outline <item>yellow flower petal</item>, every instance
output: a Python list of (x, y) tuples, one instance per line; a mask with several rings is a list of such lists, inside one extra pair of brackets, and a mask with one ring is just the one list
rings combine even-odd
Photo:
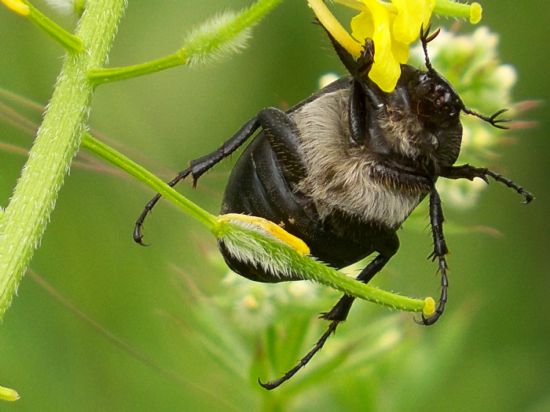
[(361, 13), (355, 22), (356, 26), (362, 22), (366, 25), (363, 27), (356, 27), (356, 32), (358, 36), (363, 36), (372, 38), (375, 49), (374, 63), (369, 73), (369, 78), (375, 82), (384, 92), (392, 92), (400, 76), (400, 64), (396, 59), (392, 52), (392, 43), (390, 27), (391, 21), (389, 9), (377, 0), (362, 0), (366, 7), (365, 11)]
[(357, 43), (341, 25), (324, 3), (323, 0), (308, 0), (308, 4), (313, 10), (316, 16), (325, 29), (332, 35), (337, 42), (355, 58), (359, 57), (361, 53), (362, 43)]
[(373, 30), (374, 26), (371, 13), (367, 10), (358, 14), (352, 18), (350, 26), (351, 26), (351, 34), (360, 44), (364, 45), (365, 39), (373, 37)]
[(395, 57), (396, 60), (401, 64), (406, 64), (409, 58), (410, 45), (395, 41), (393, 41), (392, 44), (392, 53)]
[(22, 1), (20, 0), (1, 0), (3, 4), (11, 10), (18, 14), (22, 16), (28, 16), (30, 12), (30, 10), (29, 6)]
[(0, 400), (9, 401), (14, 402), (12, 401), (16, 401), (21, 398), (20, 397), (18, 393), (14, 390), (6, 387), (0, 386)]
[[(469, 17), (472, 23), (478, 22), (481, 17), (481, 7), (477, 2), (470, 5), (449, 0), (333, 0), (336, 2), (361, 12), (351, 20), (351, 36), (356, 39), (359, 45), (363, 45), (368, 37), (373, 40), (375, 48), (374, 63), (369, 74), (370, 78), (385, 92), (392, 92), (401, 74), (400, 65), (407, 63), (409, 55), (409, 47), (419, 36), (421, 27), (427, 28), (429, 24), (432, 13), (461, 17)], [(311, 3), (318, 0), (307, 0)]]
[(422, 25), (427, 26), (429, 22), (433, 9), (435, 6), (435, 0), (393, 0), (393, 4), (397, 10), (397, 15), (393, 24), (393, 37), (401, 43), (410, 44), (417, 39)]

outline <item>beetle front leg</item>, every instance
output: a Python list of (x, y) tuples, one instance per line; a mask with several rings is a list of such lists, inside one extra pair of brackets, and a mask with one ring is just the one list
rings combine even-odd
[(444, 170), (441, 176), (446, 178), (455, 179), (466, 178), (464, 179), (472, 180), (477, 177), (482, 179), (488, 183), (488, 177), (490, 177), (496, 181), (505, 185), (514, 190), (523, 197), (523, 202), (527, 204), (531, 202), (534, 198), (532, 194), (520, 186), (510, 179), (486, 168), (475, 167), (468, 164), (450, 167)]
[(443, 225), (444, 219), (440, 197), (434, 185), (431, 189), (429, 207), (430, 220), (434, 245), (434, 250), (430, 256), (433, 260), (438, 259), (438, 271), (441, 276), (441, 292), (436, 311), (432, 316), (428, 317), (422, 316), (422, 324), (427, 325), (431, 325), (435, 323), (444, 312), (447, 299), (448, 280), (447, 273), (448, 266), (445, 257), (448, 253), (448, 249), (446, 243), (443, 232)]
[[(258, 115), (250, 120), (234, 135), (215, 151), (207, 155), (193, 161), (189, 167), (178, 173), (178, 175), (166, 184), (172, 187), (191, 174), (194, 188), (198, 180), (203, 174), (222, 160), (227, 157), (240, 147), (243, 143), (251, 137), (260, 126)], [(146, 218), (161, 198), (161, 194), (156, 194), (145, 206), (135, 223), (133, 234), (134, 241), (144, 246), (143, 239), (143, 225)]]

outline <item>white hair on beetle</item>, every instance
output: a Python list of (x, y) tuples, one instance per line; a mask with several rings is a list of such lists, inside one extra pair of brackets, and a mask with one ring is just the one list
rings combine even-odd
[(188, 34), (184, 47), (188, 65), (191, 66), (203, 64), (238, 53), (247, 46), (247, 42), (251, 36), (251, 29), (248, 27), (235, 33), (229, 33), (225, 42), (220, 42), (217, 38), (220, 32), (230, 27), (240, 15), (232, 11), (227, 11), (208, 20)]

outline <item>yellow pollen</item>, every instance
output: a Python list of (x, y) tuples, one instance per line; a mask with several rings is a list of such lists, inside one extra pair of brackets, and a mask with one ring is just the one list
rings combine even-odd
[(436, 304), (435, 300), (431, 297), (427, 297), (424, 301), (423, 315), (427, 317), (428, 317), (432, 316), (435, 312), (436, 308)]
[(482, 17), (482, 8), (480, 4), (478, 3), (473, 3), (470, 8), (470, 19), (469, 19), (471, 24), (475, 24), (479, 23)]
[(219, 216), (219, 221), (239, 221), (258, 226), (275, 238), (294, 249), (298, 253), (303, 256), (310, 254), (310, 249), (304, 241), (288, 232), (276, 224), (266, 219), (260, 217), (231, 213)]

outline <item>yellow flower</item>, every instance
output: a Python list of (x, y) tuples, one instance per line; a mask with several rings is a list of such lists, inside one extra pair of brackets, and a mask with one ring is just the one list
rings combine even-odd
[(360, 44), (364, 44), (366, 38), (373, 39), (375, 50), (374, 63), (370, 71), (369, 76), (384, 92), (392, 92), (401, 74), (400, 64), (405, 64), (408, 60), (410, 44), (414, 42), (418, 37), (422, 26), (427, 27), (430, 18), (435, 5), (435, 0), (393, 0), (392, 4), (373, 0), (361, 0), (363, 10), (351, 20), (352, 35)]
[(20, 0), (0, 0), (4, 5), (14, 12), (23, 16), (27, 16), (30, 12), (30, 10), (29, 6), (22, 1)]
[(334, 0), (336, 2), (360, 12), (351, 21), (351, 35), (342, 27), (326, 6), (323, 0), (308, 0), (308, 3), (325, 29), (330, 32), (336, 41), (355, 58), (359, 58), (366, 39), (372, 39), (375, 47), (374, 63), (369, 73), (369, 77), (385, 92), (392, 92), (401, 74), (400, 65), (407, 62), (409, 55), (409, 47), (418, 38), (421, 27), (428, 27), (432, 13), (442, 15), (469, 19), (472, 24), (476, 24), (481, 19), (482, 9), (478, 3), (467, 4), (449, 0)]

